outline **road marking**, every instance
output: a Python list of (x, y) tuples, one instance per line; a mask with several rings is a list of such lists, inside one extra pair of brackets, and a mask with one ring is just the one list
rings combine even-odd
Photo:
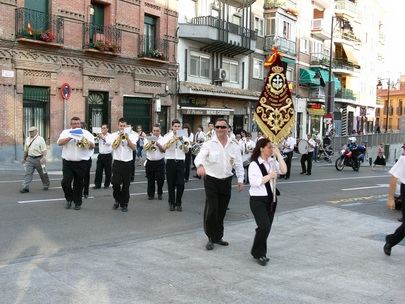
[[(22, 204), (34, 203), (43, 202), (61, 201), (65, 201), (65, 198), (56, 198), (52, 199), (45, 199), (31, 200), (21, 201), (17, 201), (17, 203)], [(96, 197), (92, 196), (90, 196), (86, 199), (93, 199)]]
[(362, 201), (379, 198), (387, 197), (387, 194), (382, 194), (378, 195), (374, 195), (361, 197), (348, 198), (345, 198), (337, 200), (325, 201), (328, 203), (336, 204), (343, 203), (350, 203), (355, 202)]
[(391, 175), (375, 175), (371, 176), (366, 176), (350, 177), (338, 178), (320, 179), (301, 180), (299, 181), (282, 181), (278, 182), (281, 184), (285, 184), (304, 183), (316, 182), (335, 181), (346, 180), (359, 179), (378, 178), (384, 177), (388, 177)]
[(361, 190), (366, 189), (383, 188), (388, 188), (389, 184), (378, 184), (375, 186), (369, 186), (363, 187), (349, 188), (341, 189), (342, 191), (346, 191)]

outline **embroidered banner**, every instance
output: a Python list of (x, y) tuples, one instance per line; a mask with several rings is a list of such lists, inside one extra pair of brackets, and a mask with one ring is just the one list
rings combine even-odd
[(268, 75), (265, 80), (263, 89), (255, 109), (254, 117), (259, 127), (265, 136), (275, 143), (279, 143), (289, 135), (295, 123), (294, 110), (293, 104), (286, 76), (286, 73), (281, 60), (281, 55), (277, 49), (273, 47), (273, 55), (265, 62), (264, 66), (270, 68)]

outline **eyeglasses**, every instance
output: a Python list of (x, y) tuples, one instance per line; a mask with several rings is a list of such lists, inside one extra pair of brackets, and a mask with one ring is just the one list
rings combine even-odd
[(218, 125), (214, 127), (217, 129), (225, 129), (228, 127), (226, 126), (222, 126)]

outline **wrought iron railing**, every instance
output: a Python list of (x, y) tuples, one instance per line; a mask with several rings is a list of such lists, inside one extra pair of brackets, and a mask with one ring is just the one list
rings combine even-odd
[(337, 69), (342, 69), (352, 71), (357, 71), (359, 67), (353, 63), (344, 59), (335, 59), (333, 62), (333, 67)]
[(196, 17), (192, 18), (191, 23), (197, 25), (204, 25), (224, 30), (228, 31), (230, 33), (238, 35), (255, 40), (256, 40), (257, 36), (256, 32), (247, 28), (212, 16), (199, 16), (201, 17)]
[(157, 59), (165, 61), (168, 61), (169, 53), (169, 42), (167, 39), (163, 39), (157, 40), (143, 35), (139, 35), (139, 40), (138, 44), (139, 48), (138, 53), (138, 57), (142, 57), (151, 58)]
[(271, 50), (273, 46), (277, 46), (280, 51), (290, 55), (295, 56), (296, 54), (296, 45), (295, 41), (289, 40), (285, 38), (274, 35), (269, 35), (265, 37), (265, 42), (264, 49), (265, 51), (269, 51)]
[(83, 49), (95, 49), (104, 52), (119, 53), (121, 52), (122, 34), (121, 30), (113, 26), (103, 26), (97, 25), (90, 23), (83, 23)]
[(354, 14), (358, 14), (358, 11), (357, 6), (353, 1), (345, 0), (339, 0), (335, 1), (335, 9), (338, 10), (345, 10), (350, 12)]
[(64, 40), (64, 20), (62, 17), (24, 8), (16, 8), (16, 38), (23, 38), (42, 41), (47, 42), (52, 42), (56, 43), (63, 44)]
[(337, 90), (335, 94), (335, 98), (347, 99), (351, 100), (355, 100), (357, 99), (353, 91), (349, 89), (341, 88), (343, 89)]
[(320, 65), (329, 66), (329, 61), (330, 63), (329, 56), (330, 55), (323, 53), (311, 53), (310, 56), (310, 64), (313, 65)]

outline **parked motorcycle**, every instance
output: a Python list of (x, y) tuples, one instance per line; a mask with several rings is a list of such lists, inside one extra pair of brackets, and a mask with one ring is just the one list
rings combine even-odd
[(366, 147), (362, 145), (359, 145), (354, 148), (350, 149), (351, 148), (346, 148), (342, 149), (340, 153), (340, 157), (336, 160), (335, 165), (335, 166), (338, 171), (342, 171), (346, 165), (347, 166), (352, 167), (353, 170), (357, 172), (359, 170), (361, 162), (364, 162), (365, 153), (366, 151)]

